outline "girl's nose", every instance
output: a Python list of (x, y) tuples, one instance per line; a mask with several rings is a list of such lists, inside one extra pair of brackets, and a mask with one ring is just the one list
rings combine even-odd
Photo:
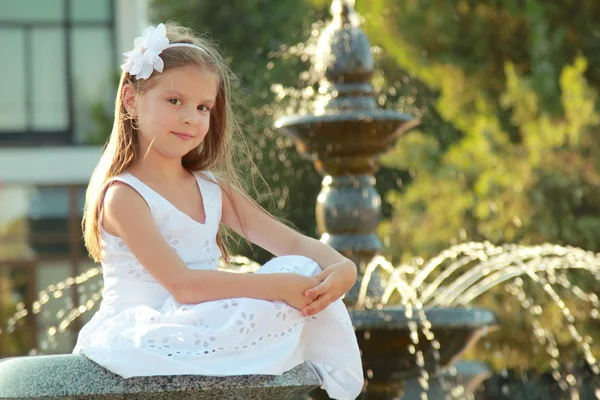
[(190, 109), (183, 111), (182, 121), (183, 123), (191, 125), (197, 125), (199, 122), (199, 114), (195, 109), (193, 110), (188, 110)]

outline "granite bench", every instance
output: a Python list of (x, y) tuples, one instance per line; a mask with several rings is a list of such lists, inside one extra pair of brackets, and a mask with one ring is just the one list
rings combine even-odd
[(321, 385), (321, 379), (310, 364), (304, 363), (279, 376), (258, 375), (219, 377), (193, 376), (192, 375), (143, 377), (124, 379), (82, 356), (68, 354), (7, 358), (0, 361), (0, 399), (64, 399), (109, 400), (121, 399), (136, 400), (232, 399), (295, 399), (305, 395)]

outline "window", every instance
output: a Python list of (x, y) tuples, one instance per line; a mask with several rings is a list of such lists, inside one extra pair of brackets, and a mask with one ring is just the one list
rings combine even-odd
[(99, 103), (103, 104), (111, 97), (106, 88), (114, 86), (111, 77), (118, 68), (115, 51), (114, 0), (0, 0), (0, 52), (3, 56), (3, 72), (0, 76), (0, 146), (7, 143), (22, 144), (67, 144), (80, 142), (93, 128), (90, 116), (93, 108)]

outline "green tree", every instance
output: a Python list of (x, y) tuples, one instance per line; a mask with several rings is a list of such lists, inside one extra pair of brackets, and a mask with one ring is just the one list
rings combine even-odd
[[(534, 243), (545, 241), (575, 245), (597, 250), (595, 210), (596, 167), (593, 162), (594, 134), (597, 123), (595, 97), (600, 85), (598, 46), (600, 4), (590, 0), (550, 3), (537, 0), (499, 2), (494, 0), (412, 1), (377, 0), (356, 5), (365, 17), (365, 29), (374, 44), (383, 47), (379, 88), (388, 90), (383, 95), (390, 106), (418, 115), (423, 122), (418, 130), (408, 133), (384, 159), (384, 166), (409, 172), (408, 178), (389, 199), (395, 206), (393, 222), (383, 229), (398, 234), (392, 254), (405, 259), (416, 255), (430, 257), (450, 244), (467, 240), (489, 240), (495, 243), (515, 241)], [(585, 169), (568, 168), (577, 159)], [(540, 210), (540, 196), (547, 198), (545, 204)], [(502, 193), (508, 198), (493, 200)], [(402, 226), (413, 228), (402, 233)]]
[(531, 88), (529, 79), (517, 76), (513, 64), (506, 65), (507, 90), (500, 98), (501, 106), (512, 110), (512, 119), (524, 140), (515, 144), (503, 129), (498, 117), (489, 111), (471, 115), (469, 130), (463, 130), (463, 137), (444, 152), (434, 135), (419, 131), (411, 132), (399, 141), (394, 151), (384, 157), (384, 164), (398, 168), (415, 170), (413, 182), (402, 192), (390, 193), (389, 200), (394, 206), (394, 216), (383, 228), (384, 234), (394, 237), (390, 242), (402, 244), (391, 250), (396, 257), (432, 255), (451, 244), (468, 240), (487, 240), (497, 244), (516, 242), (526, 244), (553, 243), (573, 245), (597, 251), (600, 235), (599, 165), (596, 159), (599, 114), (594, 109), (596, 95), (583, 77), (587, 62), (580, 57), (573, 66), (565, 67), (560, 80), (563, 113), (552, 115), (540, 110), (538, 94)]

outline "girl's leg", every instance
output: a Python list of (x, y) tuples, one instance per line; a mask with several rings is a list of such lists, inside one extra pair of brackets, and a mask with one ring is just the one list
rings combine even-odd
[(321, 272), (320, 266), (314, 261), (307, 257), (295, 255), (284, 256), (276, 257), (266, 263), (254, 273), (295, 273), (307, 276), (314, 276)]

